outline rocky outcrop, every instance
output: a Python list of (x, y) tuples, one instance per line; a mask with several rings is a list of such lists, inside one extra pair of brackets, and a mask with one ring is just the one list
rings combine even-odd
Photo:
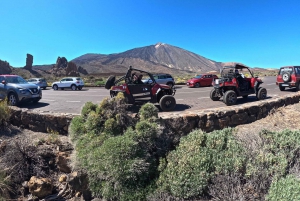
[(87, 75), (88, 74), (87, 70), (83, 68), (80, 66), (78, 68), (78, 72), (82, 74)]
[(8, 62), (0, 60), (0, 74), (9, 74), (13, 71), (12, 70)]
[(56, 63), (55, 68), (67, 68), (68, 62), (66, 58), (64, 57), (58, 57)]
[(32, 70), (33, 58), (34, 57), (30, 54), (27, 54), (26, 61), (26, 66), (23, 67), (28, 70)]
[(66, 76), (74, 76), (72, 77), (80, 76), (80, 73), (79, 75), (77, 67), (75, 63), (71, 61), (70, 63), (69, 61), (66, 69)]

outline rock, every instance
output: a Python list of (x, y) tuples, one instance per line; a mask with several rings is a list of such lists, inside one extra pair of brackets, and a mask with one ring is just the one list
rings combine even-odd
[(70, 161), (69, 154), (65, 152), (58, 152), (56, 159), (56, 164), (58, 168), (61, 172), (68, 173), (72, 172), (71, 171), (71, 169), (68, 164), (69, 164)]
[(8, 62), (0, 60), (0, 74), (9, 74), (13, 71), (12, 70)]
[(82, 74), (87, 75), (88, 74), (87, 70), (80, 66), (78, 68), (78, 72)]
[(69, 175), (69, 179), (68, 183), (73, 192), (81, 192), (84, 199), (85, 200), (91, 200), (91, 192), (89, 191), (88, 184), (88, 178), (87, 174), (86, 174), (82, 172), (78, 171), (79, 172), (73, 172), (70, 174)]
[(52, 194), (52, 189), (53, 187), (51, 179), (47, 178), (40, 178), (33, 176), (32, 176), (29, 181), (28, 184), (29, 191), (33, 196), (37, 196), (39, 198), (43, 198), (51, 194)]
[(59, 179), (59, 182), (62, 183), (66, 181), (67, 179), (67, 175), (61, 175)]
[(30, 54), (27, 54), (26, 62), (26, 66), (24, 68), (28, 70), (32, 70), (33, 58), (34, 57)]
[(64, 57), (58, 57), (56, 63), (55, 68), (67, 68), (68, 62), (66, 58)]
[(71, 61), (71, 62), (68, 63), (66, 71), (66, 76), (75, 76), (73, 77), (77, 76), (81, 76), (80, 75), (78, 72), (77, 67), (75, 63)]

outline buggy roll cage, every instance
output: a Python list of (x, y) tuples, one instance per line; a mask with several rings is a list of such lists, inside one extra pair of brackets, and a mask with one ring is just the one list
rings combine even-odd
[(248, 67), (245, 66), (240, 64), (236, 64), (235, 66), (224, 66), (222, 70), (221, 71), (221, 76), (223, 71), (223, 70), (228, 69), (233, 69), (233, 75), (235, 73), (234, 70), (237, 69), (239, 70), (244, 69), (248, 69), (248, 70), (252, 77), (254, 77), (252, 72), (250, 71)]
[(131, 72), (133, 71), (137, 71), (139, 72), (149, 74), (147, 75), (151, 78), (152, 82), (152, 83), (156, 83), (156, 82), (152, 74), (148, 72), (138, 69), (136, 69), (131, 66), (128, 69), (127, 73), (125, 73), (127, 74), (123, 76), (114, 82), (114, 84), (116, 84), (124, 80), (125, 80), (125, 83), (130, 83), (132, 82), (131, 77)]

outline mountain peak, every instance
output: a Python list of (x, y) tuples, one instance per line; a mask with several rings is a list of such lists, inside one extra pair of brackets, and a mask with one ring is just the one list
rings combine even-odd
[(164, 43), (159, 42), (155, 44), (155, 48), (160, 48), (158, 47), (162, 46), (166, 44)]

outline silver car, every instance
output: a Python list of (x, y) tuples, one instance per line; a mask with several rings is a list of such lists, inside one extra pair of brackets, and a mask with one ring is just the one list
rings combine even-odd
[(35, 103), (37, 103), (42, 97), (42, 91), (38, 85), (28, 83), (26, 80), (21, 77), (17, 75), (0, 75), (0, 100), (7, 98), (10, 105), (15, 106), (19, 104), (21, 102), (27, 102), (31, 101)]
[[(167, 85), (171, 87), (171, 88), (175, 85), (175, 81), (173, 77), (169, 74), (154, 74), (153, 76), (156, 82), (156, 83), (161, 84)], [(148, 79), (141, 80), (145, 83), (151, 84), (152, 80), (148, 78)]]
[(39, 86), (41, 86), (39, 87), (45, 90), (47, 86), (47, 83), (45, 79), (43, 78), (31, 78), (27, 80), (29, 84), (30, 83), (35, 84)]
[(59, 81), (55, 82), (52, 83), (52, 87), (54, 90), (58, 90), (59, 89), (64, 90), (66, 88), (71, 88), (71, 90), (80, 90), (82, 89), (84, 85), (84, 81), (81, 78), (77, 77), (65, 77)]

